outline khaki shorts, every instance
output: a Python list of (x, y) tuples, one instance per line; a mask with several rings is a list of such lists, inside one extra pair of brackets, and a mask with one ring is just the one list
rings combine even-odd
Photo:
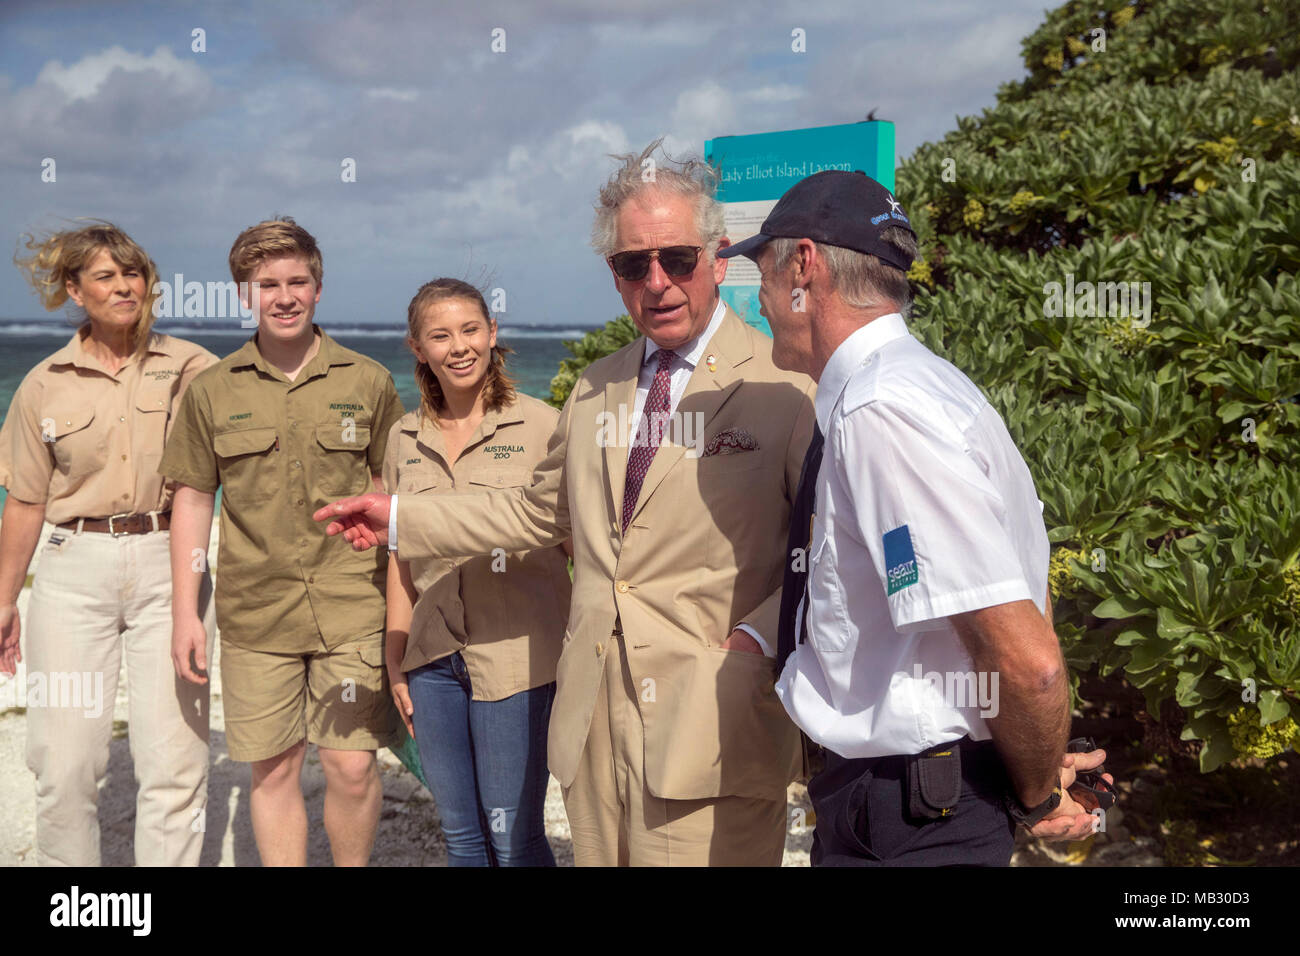
[(232, 760), (250, 762), (268, 759), (289, 749), (304, 739), (321, 747), (342, 750), (375, 750), (391, 744), (397, 728), (397, 713), (392, 701), (383, 656), (381, 631), (327, 650), (302, 655), (257, 651), (222, 640), (219, 666), (228, 751)]

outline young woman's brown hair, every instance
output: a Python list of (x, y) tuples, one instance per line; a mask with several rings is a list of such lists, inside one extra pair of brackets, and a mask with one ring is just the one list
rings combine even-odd
[(136, 354), (142, 353), (149, 339), (155, 319), (153, 307), (158, 276), (155, 264), (145, 251), (121, 229), (104, 220), (92, 220), (92, 224), (79, 229), (56, 232), (44, 238), (27, 235), (23, 244), (31, 254), (27, 256), (15, 255), (14, 262), (35, 289), (46, 311), (53, 311), (68, 302), (67, 281), (79, 284), (80, 273), (101, 250), (106, 250), (119, 267), (137, 269), (144, 279), (145, 292), (133, 337)]
[[(453, 278), (439, 278), (423, 285), (408, 305), (408, 333), (410, 342), (419, 341), (424, 312), (432, 305), (449, 300), (466, 300), (476, 305), (489, 325), (493, 322), (482, 293), (472, 284)], [(516, 395), (514, 381), (505, 370), (505, 355), (514, 351), (503, 345), (493, 346), (483, 391), (484, 407), (489, 410), (498, 410), (514, 402)], [(434, 371), (424, 362), (417, 361), (415, 376), (422, 398), (421, 402), (423, 414), (433, 420), (446, 406), (441, 386)]]

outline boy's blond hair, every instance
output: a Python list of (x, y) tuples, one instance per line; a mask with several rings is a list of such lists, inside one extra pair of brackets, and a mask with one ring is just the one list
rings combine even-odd
[(238, 283), (249, 281), (259, 265), (269, 259), (291, 256), (300, 256), (306, 259), (311, 275), (319, 288), (323, 274), (322, 257), (314, 237), (287, 215), (261, 222), (241, 232), (232, 246), (229, 257), (229, 265), (233, 279)]

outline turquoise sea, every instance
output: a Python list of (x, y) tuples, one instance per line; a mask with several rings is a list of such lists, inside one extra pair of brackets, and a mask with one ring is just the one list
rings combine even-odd
[[(570, 355), (562, 342), (578, 338), (590, 329), (575, 327), (510, 325), (502, 322), (498, 340), (514, 351), (507, 357), (508, 367), (523, 392), (538, 398), (548, 397), (550, 383), (562, 359)], [(0, 320), (0, 421), (7, 413), (13, 394), (27, 372), (39, 361), (61, 348), (70, 338), (74, 327), (58, 320)], [(343, 345), (377, 360), (390, 371), (403, 403), (408, 410), (418, 406), (418, 394), (414, 380), (414, 359), (404, 345), (405, 329), (362, 325), (335, 325), (321, 321), (321, 326)], [(157, 330), (198, 343), (221, 358), (239, 349), (249, 336), (244, 330), (206, 328), (192, 320), (181, 322), (158, 322)], [(0, 507), (6, 492), (0, 488)]]

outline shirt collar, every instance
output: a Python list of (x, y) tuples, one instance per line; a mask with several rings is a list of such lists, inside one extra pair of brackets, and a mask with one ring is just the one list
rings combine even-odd
[[(677, 357), (685, 362), (692, 370), (697, 365), (705, 349), (725, 318), (726, 306), (719, 295), (718, 302), (707, 326), (695, 339), (674, 350)], [(648, 363), (650, 359), (661, 348), (646, 336), (646, 346), (642, 365)]]
[[(77, 330), (66, 345), (51, 356), (48, 363), (52, 366), (69, 365), (108, 374), (99, 362), (85, 349), (84, 342), (90, 331), (88, 323)], [(170, 355), (170, 350), (164, 343), (164, 337), (159, 333), (151, 333), (145, 349), (146, 353)], [(135, 359), (133, 355), (127, 359), (127, 365)]]
[[(340, 354), (340, 349), (333, 339), (313, 322), (313, 331), (320, 339), (317, 353), (302, 370), (293, 384), (297, 384), (325, 371), (332, 366), (353, 364), (352, 359)], [(257, 345), (256, 331), (232, 357), (232, 368), (254, 367), (273, 377), (284, 378), (283, 372), (277, 369), (266, 360)]]
[(852, 333), (832, 353), (819, 379), (815, 401), (816, 418), (823, 435), (827, 434), (831, 414), (852, 375), (865, 364), (871, 355), (890, 342), (910, 334), (903, 316), (898, 313), (890, 313), (874, 319)]
[[(416, 435), (417, 439), (442, 457), (449, 467), (454, 467), (455, 462), (447, 461), (446, 448), (439, 424), (425, 416), (422, 405), (401, 419), (401, 430)], [(462, 453), (485, 439), (504, 426), (523, 423), (525, 419), (517, 394), (515, 401), (498, 410), (489, 409), (463, 448)]]

